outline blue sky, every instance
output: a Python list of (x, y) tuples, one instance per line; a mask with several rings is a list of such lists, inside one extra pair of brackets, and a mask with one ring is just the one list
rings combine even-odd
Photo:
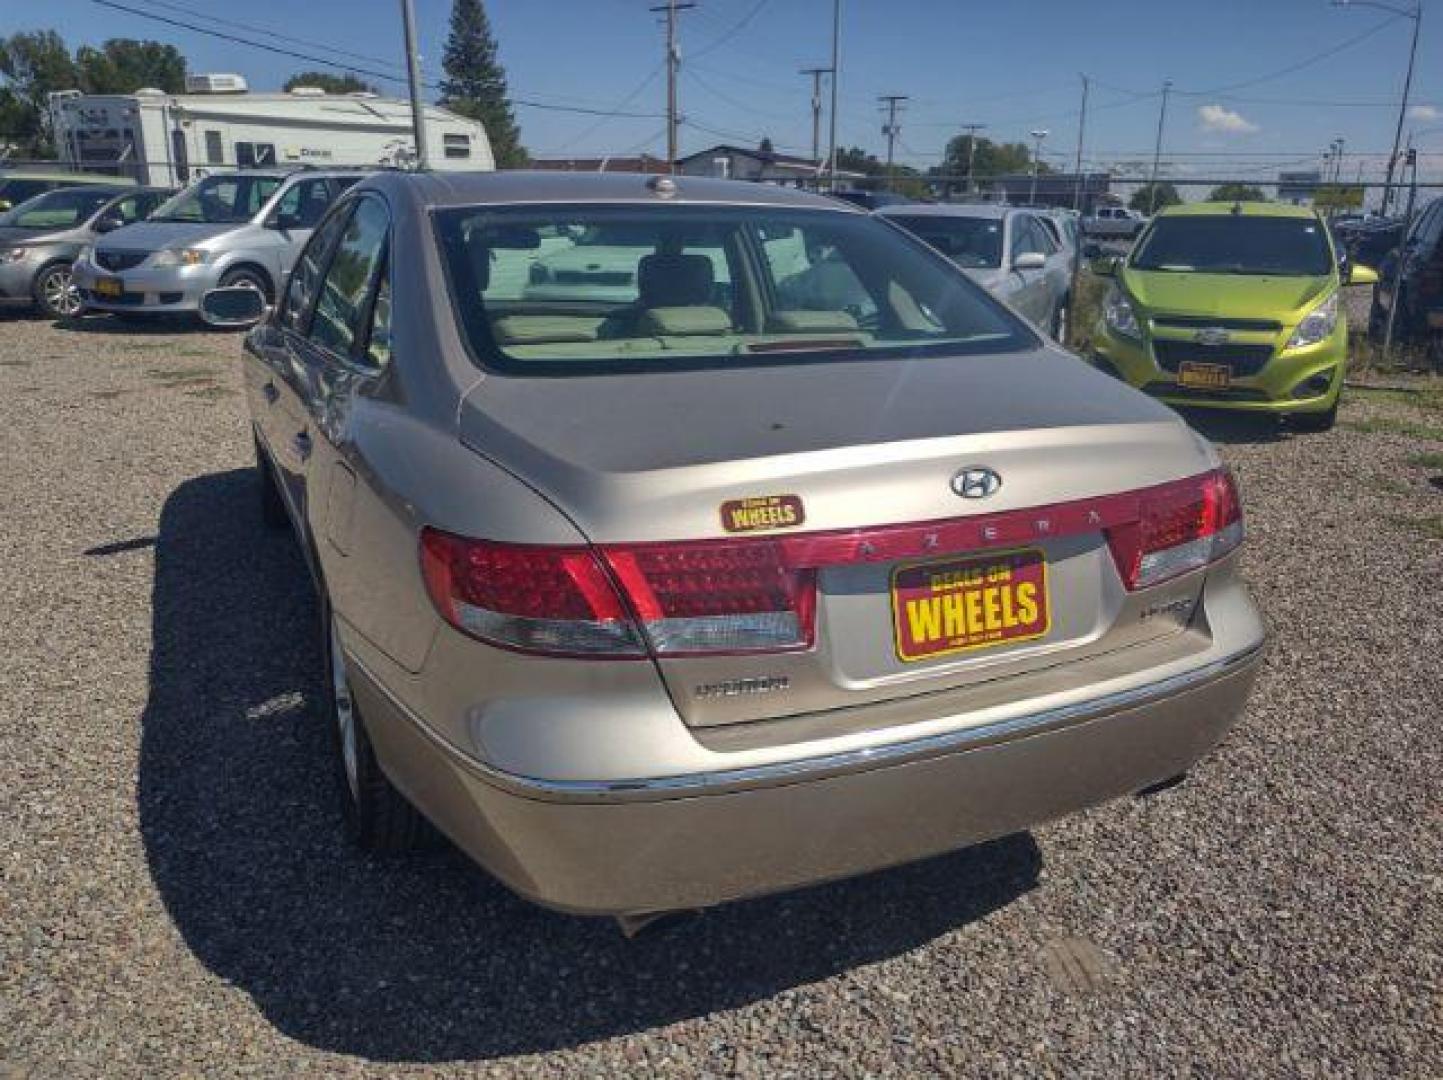
[[(960, 122), (986, 123), (988, 137), (1026, 141), (1030, 129), (1047, 128), (1046, 150), (1060, 166), (1075, 150), (1081, 71), (1095, 80), (1086, 140), (1089, 164), (1143, 161), (1149, 157), (1158, 115), (1157, 89), (1166, 77), (1174, 81), (1164, 146), (1177, 171), (1254, 172), (1265, 180), (1281, 165), (1314, 166), (1331, 139), (1346, 139), (1346, 175), (1377, 175), (1379, 158), (1390, 146), (1412, 22), (1370, 7), (1335, 8), (1325, 0), (1122, 0), (1085, 4), (1062, 0), (843, 0), (840, 141), (882, 151), (878, 93), (909, 94), (898, 149), (899, 161), (931, 165)], [(832, 0), (702, 0), (681, 17), (683, 152), (723, 141), (751, 143), (768, 134), (778, 147), (807, 153), (810, 143), (810, 84), (797, 69), (827, 62)], [(487, 0), (514, 96), (543, 103), (660, 114), (664, 106), (661, 26), (647, 8), (657, 0)], [(197, 23), (196, 12), (324, 45), (285, 43), (230, 26), (231, 32), (348, 62), (338, 49), (400, 64), (402, 48), (396, 0), (249, 0), (244, 5), (205, 0), (123, 0), (132, 6)], [(240, 71), (258, 89), (271, 88), (306, 64), (97, 6), (92, 0), (7, 1), (0, 32), (53, 26), (73, 45), (114, 36), (152, 37), (173, 42), (186, 53), (193, 71)], [(537, 156), (665, 152), (661, 116), (607, 118), (519, 106), (525, 144)], [(1429, 172), (1443, 172), (1443, 4), (1435, 3), (1422, 25), (1409, 128), (1419, 129)], [(437, 78), (451, 0), (416, 0), (426, 75)], [(1290, 73), (1268, 77), (1359, 37), (1364, 39)]]

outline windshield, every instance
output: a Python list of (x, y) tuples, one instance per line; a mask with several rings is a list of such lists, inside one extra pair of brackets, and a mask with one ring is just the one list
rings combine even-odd
[(1332, 272), (1332, 255), (1320, 221), (1302, 218), (1274, 218), (1230, 215), (1162, 217), (1157, 219), (1131, 259), (1130, 267), (1139, 270), (1285, 276), (1323, 276)]
[(888, 215), (888, 219), (901, 225), (940, 251), (960, 266), (966, 268), (1000, 268), (1002, 253), (1002, 220), (998, 218), (978, 218), (957, 216), (905, 215)]
[(0, 216), (0, 227), (31, 229), (59, 229), (73, 227), (87, 220), (97, 210), (115, 196), (115, 192), (106, 190), (66, 189), (51, 192), (33, 197)]
[(943, 260), (904, 234), (868, 217), (846, 212), (668, 205), (656, 208), (577, 206), (453, 209), (437, 213), (437, 228), (460, 318), (475, 355), (489, 366), (559, 374), (811, 360), (1015, 351), (1036, 346), (1035, 339), (1018, 320)]
[(281, 178), (271, 176), (213, 176), (201, 180), (159, 207), (149, 220), (153, 222), (177, 222), (218, 224), (246, 222), (253, 218), (281, 185)]

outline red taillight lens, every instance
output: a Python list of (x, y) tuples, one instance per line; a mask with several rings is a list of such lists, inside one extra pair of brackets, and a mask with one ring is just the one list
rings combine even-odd
[(604, 555), (643, 624), (649, 642), (658, 655), (716, 652), (767, 651), (808, 648), (813, 642), (815, 615), (815, 570), (788, 567), (781, 542), (753, 538), (749, 540), (658, 544), (605, 548)]
[(641, 656), (646, 653), (635, 627), (605, 571), (590, 548), (512, 545), (466, 539), (427, 528), (421, 534), (422, 572), (432, 600), (449, 623), (477, 637), (505, 647), (552, 654), (587, 656)]
[(1152, 586), (1211, 563), (1239, 546), (1244, 534), (1240, 504), (1232, 476), (1222, 469), (1140, 491), (1137, 521), (1107, 529), (1107, 538), (1125, 586), (1131, 591)]

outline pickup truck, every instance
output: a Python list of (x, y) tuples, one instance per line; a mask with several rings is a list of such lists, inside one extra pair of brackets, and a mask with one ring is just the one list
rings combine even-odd
[(1141, 232), (1146, 223), (1146, 218), (1133, 211), (1123, 207), (1099, 206), (1093, 214), (1084, 218), (1081, 224), (1084, 234), (1095, 237), (1134, 238)]

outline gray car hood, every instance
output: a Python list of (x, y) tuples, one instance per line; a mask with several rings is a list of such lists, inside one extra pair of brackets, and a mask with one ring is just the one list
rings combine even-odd
[(666, 470), (851, 447), (1019, 430), (1176, 422), (1171, 411), (1069, 355), (1050, 348), (1021, 353), (907, 360), (885, 360), (595, 376), (533, 377), (493, 374), (483, 379), (463, 401), (459, 422), (461, 440), (543, 489), (562, 495), (605, 477), (618, 479)]
[(197, 243), (244, 227), (246, 222), (218, 224), (155, 222), (141, 222), (121, 228), (109, 234), (96, 245), (98, 250), (154, 250)]

